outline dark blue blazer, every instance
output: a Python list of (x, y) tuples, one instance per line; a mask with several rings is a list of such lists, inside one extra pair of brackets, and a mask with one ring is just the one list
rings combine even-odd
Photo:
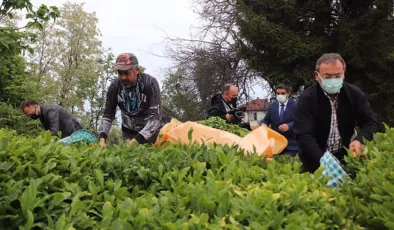
[[(261, 122), (262, 123), (266, 124), (267, 126), (271, 125), (271, 129), (275, 130), (277, 132), (286, 137), (288, 141), (288, 146), (285, 148), (288, 150), (298, 151), (298, 147), (293, 129), (294, 123), (293, 113), (295, 109), (297, 104), (295, 100), (291, 98), (289, 98), (283, 116), (283, 121), (281, 122), (279, 115), (279, 102), (277, 101), (274, 102), (269, 105), (267, 112), (265, 116)], [(289, 126), (289, 130), (285, 132), (283, 132), (279, 131), (278, 127), (285, 123)]]

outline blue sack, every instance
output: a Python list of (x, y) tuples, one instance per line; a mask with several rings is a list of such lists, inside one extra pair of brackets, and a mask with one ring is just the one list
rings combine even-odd
[(65, 145), (70, 145), (70, 144), (83, 141), (83, 142), (92, 143), (97, 143), (97, 139), (96, 138), (91, 132), (87, 130), (82, 129), (74, 132), (71, 136), (60, 139), (59, 142), (63, 143)]

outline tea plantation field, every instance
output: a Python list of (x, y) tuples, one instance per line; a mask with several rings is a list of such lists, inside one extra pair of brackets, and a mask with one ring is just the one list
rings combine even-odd
[(320, 178), (322, 170), (318, 170), (313, 177), (308, 173), (301, 173), (301, 164), (295, 159), (280, 157), (269, 163), (256, 156), (242, 158), (243, 153), (228, 146), (174, 145), (156, 148), (146, 145), (131, 148), (127, 145), (111, 146), (104, 149), (85, 145), (63, 146), (48, 134), (34, 138), (21, 137), (9, 130), (0, 130), (0, 229), (304, 229), (394, 229), (394, 129), (387, 128), (387, 132), (377, 134), (373, 142), (367, 143), (365, 150), (366, 160), (347, 158), (348, 164), (345, 169), (353, 180), (337, 190), (326, 186), (327, 178)]

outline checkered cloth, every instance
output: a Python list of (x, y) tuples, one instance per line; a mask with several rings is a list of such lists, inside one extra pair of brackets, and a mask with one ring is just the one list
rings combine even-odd
[[(336, 188), (340, 186), (340, 185), (344, 183), (346, 177), (348, 177), (348, 176), (341, 166), (339, 160), (329, 152), (327, 151), (320, 160), (320, 163), (324, 168), (322, 175), (325, 176), (329, 176), (330, 178), (327, 184), (329, 186)], [(350, 182), (350, 178), (348, 178), (349, 180)]]
[(92, 143), (96, 143), (97, 141), (96, 137), (90, 132), (87, 130), (82, 129), (74, 132), (72, 135), (65, 138), (59, 140), (59, 142), (63, 143), (64, 145), (68, 145), (74, 143), (83, 141), (85, 142)]

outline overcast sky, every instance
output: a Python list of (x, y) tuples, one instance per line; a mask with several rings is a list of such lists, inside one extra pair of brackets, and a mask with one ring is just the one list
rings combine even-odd
[[(71, 0), (68, 2), (80, 3), (85, 1), (85, 11), (90, 12), (95, 12), (99, 20), (98, 27), (102, 34), (101, 38), (104, 48), (111, 48), (115, 55), (125, 52), (131, 52), (135, 54), (139, 60), (139, 64), (146, 67), (146, 72), (157, 78), (161, 85), (165, 76), (165, 72), (172, 64), (171, 60), (159, 56), (164, 55), (166, 44), (164, 40), (166, 33), (172, 37), (176, 37), (189, 38), (193, 26), (198, 26), (200, 21), (197, 14), (193, 13), (192, 0), (115, 0), (111, 1), (107, 0)], [(60, 6), (68, 0), (32, 0), (33, 6), (37, 7), (42, 4)], [(257, 94), (253, 96), (262, 98), (264, 96), (260, 85), (253, 88)]]
[[(98, 27), (102, 34), (101, 39), (105, 48), (111, 48), (115, 55), (125, 52), (131, 52), (135, 54), (139, 60), (139, 64), (147, 68), (146, 72), (154, 76), (162, 83), (165, 71), (171, 64), (171, 60), (153, 55), (152, 53), (160, 55), (164, 54), (165, 45), (164, 40), (165, 32), (172, 36), (185, 37), (189, 37), (191, 25), (198, 25), (198, 16), (193, 12), (191, 0), (171, 0), (167, 1), (159, 0), (115, 0), (111, 1), (105, 0), (72, 0), (68, 2), (74, 2), (78, 3), (85, 2), (85, 11), (90, 12), (95, 12), (99, 20)], [(41, 4), (60, 6), (67, 0), (32, 0), (33, 5), (37, 7)]]

